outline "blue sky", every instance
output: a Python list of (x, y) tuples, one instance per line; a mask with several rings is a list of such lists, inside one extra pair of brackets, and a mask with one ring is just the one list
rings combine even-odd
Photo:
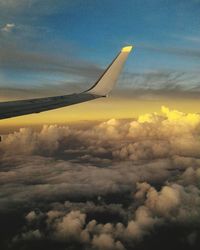
[[(200, 1), (196, 0), (167, 0), (129, 0), (123, 1), (117, 0), (113, 1), (107, 0), (98, 1), (86, 0), (65, 1), (61, 0), (57, 3), (52, 0), (0, 0), (1, 30), (0, 37), (1, 59), (0, 86), (5, 89), (7, 87), (14, 89), (26, 87), (33, 87), (51, 85), (66, 82), (66, 87), (69, 82), (80, 85), (94, 80), (112, 59), (122, 46), (128, 44), (135, 44), (134, 54), (126, 65), (125, 71), (134, 74), (138, 74), (169, 72), (175, 72), (184, 73), (188, 80), (188, 74), (193, 77), (188, 82), (189, 85), (192, 80), (198, 88), (200, 56)], [(72, 63), (74, 68), (73, 75), (70, 71), (62, 72), (61, 68), (68, 67)], [(132, 81), (131, 87), (135, 86), (135, 78), (133, 77), (127, 82), (127, 86)], [(93, 74), (89, 74), (92, 70), (91, 66), (100, 70)], [(179, 85), (188, 85), (185, 81), (179, 81)], [(162, 84), (159, 88), (166, 88), (165, 83)], [(145, 87), (140, 80), (141, 88)], [(84, 70), (89, 72), (85, 76)], [(86, 67), (81, 71), (81, 66)]]

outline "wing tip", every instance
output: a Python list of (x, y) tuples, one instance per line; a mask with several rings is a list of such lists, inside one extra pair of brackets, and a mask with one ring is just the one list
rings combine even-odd
[(121, 49), (121, 52), (129, 52), (127, 53), (131, 52), (132, 48), (133, 50), (133, 46), (131, 45), (127, 46), (126, 46)]

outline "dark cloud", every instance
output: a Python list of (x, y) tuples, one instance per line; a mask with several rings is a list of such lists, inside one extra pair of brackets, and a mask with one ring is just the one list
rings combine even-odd
[(35, 15), (39, 16), (42, 15), (50, 15), (55, 13), (62, 12), (63, 8), (60, 8), (64, 6), (66, 10), (67, 9), (71, 7), (71, 6), (81, 1), (77, 0), (75, 1), (67, 0), (68, 1), (61, 0), (57, 3), (55, 5), (55, 1), (51, 0), (0, 0), (0, 11), (2, 15), (2, 17), (5, 17), (13, 15), (16, 17), (20, 18), (21, 13), (27, 17), (28, 15), (29, 17)]
[(111, 119), (105, 122), (83, 126), (45, 126), (39, 131), (29, 128), (25, 128), (13, 133), (4, 136), (3, 141), (0, 145), (0, 184), (1, 188), (0, 203), (0, 219), (8, 225), (13, 221), (14, 227), (7, 226), (3, 228), (6, 237), (1, 238), (2, 249), (32, 249), (36, 248), (51, 249), (132, 249), (140, 249), (148, 246), (149, 249), (161, 248), (168, 249), (174, 247), (184, 249), (199, 249), (199, 219), (200, 191), (199, 187), (200, 147), (199, 142), (200, 116), (196, 114), (188, 114), (162, 107), (163, 115), (153, 114), (145, 114), (132, 121)]
[(85, 82), (77, 83), (79, 82), (63, 82), (65, 81), (59, 83), (57, 87), (54, 85), (49, 84), (45, 83), (41, 84), (41, 86), (23, 87), (10, 87), (2, 86), (1, 89), (0, 98), (4, 98), (17, 99), (31, 98), (35, 97), (35, 98), (47, 96), (63, 95), (63, 93), (68, 94), (77, 92), (81, 92), (81, 91), (86, 89), (89, 85)]
[(122, 83), (120, 82), (117, 90), (115, 91), (116, 95), (123, 96), (127, 98), (132, 98), (150, 100), (157, 100), (165, 98), (174, 98), (187, 99), (199, 98), (199, 84), (200, 76), (198, 72), (190, 72), (167, 70), (156, 70), (158, 71), (153, 71), (138, 73), (124, 73), (121, 79)]
[[(42, 78), (38, 81), (36, 77), (35, 81), (35, 85), (21, 86), (12, 87), (12, 83), (6, 85), (2, 81), (1, 88), (1, 96), (9, 98), (39, 97), (45, 96), (62, 95), (64, 90), (65, 93), (79, 92), (89, 87), (101, 74), (103, 70), (95, 64), (90, 63), (86, 63), (80, 60), (65, 60), (58, 57), (51, 57), (43, 55), (31, 54), (27, 54), (27, 56), (20, 65), (20, 59), (12, 55), (13, 59), (7, 59), (2, 63), (16, 70), (29, 70), (33, 71), (37, 70), (43, 72), (51, 74), (56, 73), (60, 74), (73, 75), (77, 80), (70, 81), (59, 80), (56, 84), (54, 80)], [(156, 72), (136, 73), (129, 73), (127, 72), (123, 74), (119, 81), (118, 88), (114, 91), (113, 95), (117, 97), (133, 98), (141, 100), (147, 100), (151, 101), (156, 100), (161, 100), (166, 98), (193, 99), (198, 99), (200, 94), (199, 83), (200, 77), (198, 73), (181, 72), (173, 71), (154, 71)], [(40, 61), (40, 57), (45, 59)], [(47, 64), (44, 60), (49, 61)], [(32, 62), (32, 55), (34, 59)]]
[(87, 63), (83, 61), (74, 60), (69, 57), (66, 59), (62, 58), (62, 57), (38, 53), (34, 53), (17, 50), (9, 48), (11, 49), (0, 49), (0, 58), (1, 56), (0, 64), (1, 68), (16, 70), (34, 71), (41, 72), (41, 71), (55, 73), (64, 73), (82, 76), (83, 77), (88, 77), (95, 76), (101, 72), (101, 69), (97, 66), (91, 63)]
[[(8, 0), (9, 1), (0, 0), (0, 13), (1, 17), (0, 26), (0, 66), (5, 76), (0, 78), (1, 92), (1, 97), (8, 98), (14, 97), (21, 98), (26, 93), (28, 97), (34, 97), (60, 94), (64, 88), (65, 92), (79, 90), (81, 85), (85, 84), (87, 86), (101, 74), (102, 70), (98, 65), (75, 56), (79, 48), (68, 41), (62, 41), (58, 38), (51, 36), (56, 32), (53, 27), (44, 22), (45, 15), (52, 15), (60, 13), (64, 10), (66, 14), (75, 5), (81, 1), (66, 1), (62, 0), (55, 4), (55, 1), (49, 0), (37, 1), (39, 0), (22, 0), (18, 1)], [(69, 79), (73, 77), (73, 81), (62, 82), (63, 74)], [(24, 79), (28, 74), (26, 88), (20, 79)], [(73, 82), (77, 82), (75, 88), (70, 86)], [(56, 89), (55, 85), (59, 85), (59, 88)], [(52, 85), (55, 87), (53, 92)], [(68, 28), (66, 23), (65, 28)]]
[(181, 56), (193, 58), (199, 59), (200, 57), (200, 50), (198, 49), (189, 48), (175, 47), (163, 47), (151, 45), (144, 45), (146, 44), (139, 46), (144, 49), (161, 53), (165, 53), (170, 54), (176, 56)]
[[(22, 84), (18, 83), (13, 86), (13, 82), (9, 83), (2, 78), (0, 83), (1, 89), (0, 97), (14, 98), (35, 97), (61, 95), (63, 94), (63, 90), (66, 94), (67, 93), (80, 91), (89, 87), (90, 83), (94, 81), (102, 72), (102, 70), (99, 66), (92, 63), (86, 62), (83, 60), (76, 58), (73, 59), (70, 55), (65, 57), (57, 55), (53, 55), (43, 53), (35, 52), (30, 52), (13, 48), (6, 49), (4, 48), (0, 48), (0, 65), (2, 69), (11, 70), (8, 72), (17, 72), (18, 76), (26, 74), (28, 72), (33, 75), (33, 81), (30, 85), (27, 79), (27, 85)], [(73, 81), (71, 80), (66, 81), (62, 80), (55, 80), (55, 75), (63, 77), (65, 74), (70, 80), (70, 76), (73, 77)], [(52, 80), (47, 79), (47, 74), (53, 77)], [(38, 79), (38, 73), (40, 76)]]

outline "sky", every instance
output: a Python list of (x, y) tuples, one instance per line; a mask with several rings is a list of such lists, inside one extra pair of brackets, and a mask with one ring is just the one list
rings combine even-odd
[(96, 100), (56, 110), (4, 120), (0, 121), (0, 134), (2, 138), (0, 145), (0, 250), (67, 250), (120, 250), (163, 249), (200, 250), (200, 106), (200, 75), (199, 71), (200, 57), (200, 0), (126, 0), (122, 1), (116, 0), (67, 0), (0, 0), (0, 101), (23, 99), (60, 95), (81, 91), (89, 88), (124, 45), (134, 45), (134, 49), (129, 57), (116, 87), (108, 98)]
[(1, 101), (47, 96), (51, 96), (81, 91), (89, 87), (95, 81), (121, 48), (125, 45), (134, 44), (134, 50), (127, 62), (117, 86), (109, 100), (96, 101), (45, 113), (40, 115), (32, 115), (12, 119), (1, 122), (1, 126), (31, 124), (57, 121), (61, 123), (69, 121), (105, 119), (110, 117), (121, 118), (135, 117), (144, 112), (159, 111), (161, 105), (166, 105), (186, 111), (198, 112), (199, 108), (198, 94), (199, 90), (200, 30), (200, 20), (199, 14), (200, 4), (198, 0), (184, 1), (140, 0), (130, 1), (92, 1), (88, 0), (62, 1), (57, 2), (50, 0), (23, 0), (19, 1), (9, 0), (0, 0), (0, 86), (1, 90), (0, 95)]

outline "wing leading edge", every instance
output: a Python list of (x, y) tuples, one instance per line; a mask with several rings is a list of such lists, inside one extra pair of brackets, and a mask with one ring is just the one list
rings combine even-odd
[(4, 119), (13, 117), (35, 113), (39, 113), (45, 111), (59, 108), (80, 103), (107, 96), (114, 86), (116, 82), (124, 64), (128, 56), (132, 49), (132, 46), (129, 46), (122, 48), (120, 52), (117, 56), (107, 68), (102, 75), (92, 87), (85, 91), (80, 93), (60, 96), (49, 97), (33, 99), (23, 100), (4, 102), (0, 102), (0, 119)]

